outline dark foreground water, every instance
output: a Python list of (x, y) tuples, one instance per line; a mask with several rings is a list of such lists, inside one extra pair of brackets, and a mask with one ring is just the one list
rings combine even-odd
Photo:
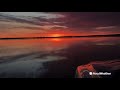
[(49, 78), (73, 78), (75, 77), (75, 73), (77, 66), (83, 65), (95, 61), (102, 61), (120, 60), (120, 38), (118, 37), (95, 37), (91, 38), (56, 38), (40, 39), (36, 39), (16, 40), (0, 40), (0, 78), (8, 77), (19, 78), (38, 78), (36, 77), (44, 78), (42, 77)]

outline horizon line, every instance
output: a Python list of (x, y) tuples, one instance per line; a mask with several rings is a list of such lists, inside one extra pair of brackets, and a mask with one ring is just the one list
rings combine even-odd
[(0, 40), (5, 39), (33, 39), (46, 38), (75, 38), (79, 37), (77, 38), (84, 37), (120, 37), (120, 34), (110, 34), (106, 35), (94, 35), (80, 36), (62, 36), (54, 37), (50, 36), (46, 37), (17, 37), (13, 38), (15, 37), (11, 38), (0, 38)]

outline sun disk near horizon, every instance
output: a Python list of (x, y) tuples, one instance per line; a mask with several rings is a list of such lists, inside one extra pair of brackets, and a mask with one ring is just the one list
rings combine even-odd
[(60, 34), (52, 34), (52, 37), (59, 37), (63, 35)]

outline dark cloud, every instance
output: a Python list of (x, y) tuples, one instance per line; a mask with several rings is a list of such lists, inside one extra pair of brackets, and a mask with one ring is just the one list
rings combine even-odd
[(71, 28), (86, 28), (90, 27), (89, 28), (106, 26), (120, 26), (120, 12), (65, 12), (67, 13), (63, 13), (63, 15), (67, 16), (59, 21), (64, 21), (64, 25)]

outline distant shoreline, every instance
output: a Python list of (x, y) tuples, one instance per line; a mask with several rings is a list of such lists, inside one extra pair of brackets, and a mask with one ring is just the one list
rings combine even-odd
[(120, 37), (120, 34), (113, 34), (111, 35), (96, 35), (82, 36), (67, 36), (53, 37), (25, 37), (11, 38), (0, 38), (0, 40), (5, 40), (18, 39), (38, 39), (51, 38), (76, 38), (89, 37)]

